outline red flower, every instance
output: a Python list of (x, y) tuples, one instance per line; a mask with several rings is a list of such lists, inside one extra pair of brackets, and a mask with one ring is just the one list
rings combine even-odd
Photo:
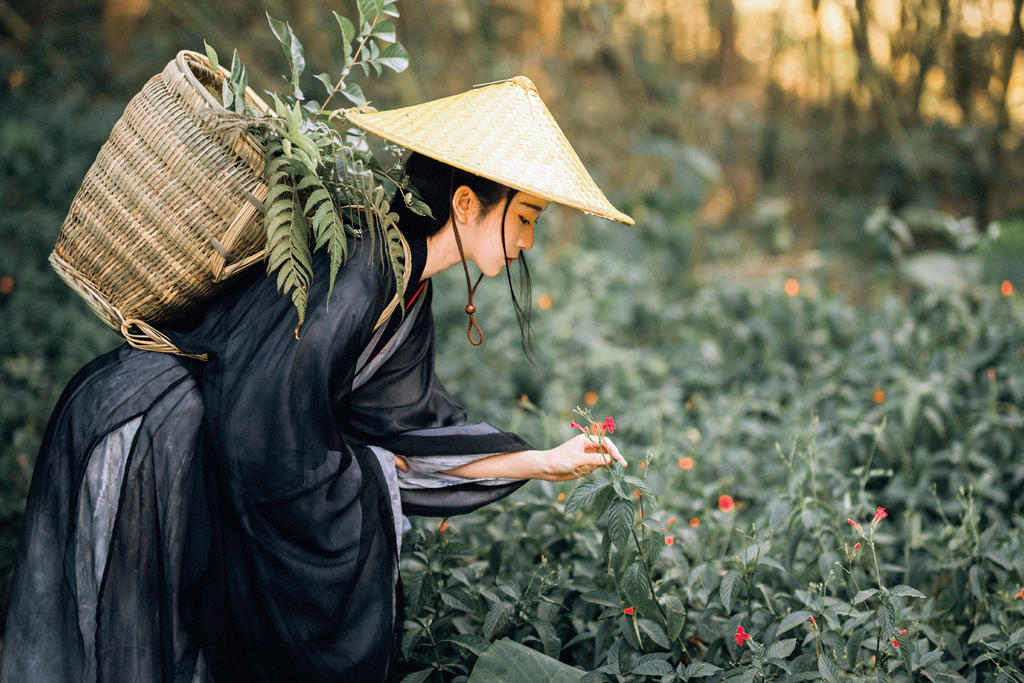
[(674, 544), (674, 539), (672, 536), (666, 535), (664, 539), (666, 545), (671, 546)]
[(635, 610), (633, 606), (632, 606), (625, 608), (623, 611), (624, 614), (629, 615), (633, 615)]
[(734, 637), (737, 645), (742, 646), (744, 641), (749, 639), (752, 637), (746, 633), (744, 628), (742, 625), (738, 625), (736, 633)]
[(849, 518), (846, 521), (858, 530), (862, 530), (862, 526), (858, 523)]
[(604, 423), (604, 428), (608, 434), (613, 434), (616, 427), (613, 417), (610, 416), (605, 418)]
[(852, 551), (851, 556), (855, 556), (861, 545), (858, 541), (854, 546)]
[(811, 615), (808, 617), (813, 627), (817, 630), (818, 626), (815, 619), (814, 619), (813, 615)]
[(718, 503), (718, 508), (724, 512), (728, 512), (732, 510), (735, 504), (733, 498), (726, 494), (724, 494), (719, 496)]
[(874, 517), (872, 521), (872, 526), (876, 526), (881, 520), (888, 516), (888, 514), (884, 507), (878, 507), (875, 513)]

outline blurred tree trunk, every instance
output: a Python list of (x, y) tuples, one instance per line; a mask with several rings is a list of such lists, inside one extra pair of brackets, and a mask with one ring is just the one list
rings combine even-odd
[(736, 48), (736, 38), (737, 30), (734, 6), (732, 0), (709, 0), (708, 9), (709, 24), (718, 31), (720, 38), (718, 49), (718, 79), (721, 85), (726, 86), (733, 84), (738, 80), (740, 60)]
[(105, 0), (102, 23), (103, 41), (108, 53), (116, 57), (125, 57), (128, 53), (139, 22), (146, 14), (150, 8), (149, 0)]
[(1008, 103), (1008, 97), (1016, 54), (1024, 45), (1024, 28), (1021, 23), (1021, 14), (1024, 9), (1024, 0), (1014, 0), (1012, 18), (1001, 66), (1001, 72), (999, 76), (1002, 89), (997, 107), (997, 131), (1003, 131), (1008, 130), (1010, 125)]
[(922, 121), (921, 107), (924, 88), (929, 70), (935, 65), (939, 46), (947, 32), (950, 14), (950, 7), (949, 0), (938, 0), (936, 8), (938, 12), (938, 25), (926, 28), (921, 25), (928, 12), (917, 12), (918, 33), (923, 35), (922, 42), (923, 44), (917, 55), (919, 68), (912, 85), (912, 100), (916, 122)]
[(859, 65), (859, 79), (867, 89), (872, 103), (876, 110), (888, 139), (901, 146), (904, 138), (903, 129), (895, 104), (894, 94), (880, 71), (876, 68), (870, 48), (869, 37), (870, 12), (867, 0), (855, 0), (855, 13), (849, 14), (849, 20), (853, 42)]
[(562, 30), (563, 8), (563, 0), (534, 0), (533, 14), (535, 27), (540, 40), (542, 49), (545, 55), (558, 55)]

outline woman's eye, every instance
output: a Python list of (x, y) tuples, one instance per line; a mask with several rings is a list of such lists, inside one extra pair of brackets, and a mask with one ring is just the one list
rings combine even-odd
[(522, 224), (527, 225), (531, 222), (525, 218), (521, 216), (520, 215), (520, 220)]

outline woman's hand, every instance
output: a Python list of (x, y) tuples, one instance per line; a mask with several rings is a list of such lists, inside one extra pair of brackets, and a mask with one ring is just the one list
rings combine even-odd
[(538, 451), (539, 473), (535, 478), (551, 481), (562, 481), (574, 479), (589, 473), (598, 467), (609, 466), (615, 460), (625, 467), (627, 463), (611, 439), (606, 437), (602, 440), (604, 448), (599, 444), (592, 441), (584, 434), (579, 434), (560, 445), (547, 451)]
[(616, 461), (626, 467), (626, 462), (612, 441), (605, 436), (603, 449), (584, 435), (579, 434), (554, 448), (542, 451), (524, 451), (494, 455), (447, 471), (445, 473), (469, 479), (489, 478), (540, 479), (551, 481), (563, 481), (580, 477), (599, 467), (607, 466)]

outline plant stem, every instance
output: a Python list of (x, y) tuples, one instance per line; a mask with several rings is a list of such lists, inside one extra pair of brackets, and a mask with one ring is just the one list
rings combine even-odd
[(358, 58), (367, 41), (372, 34), (379, 17), (375, 17), (369, 31), (364, 34), (350, 61), (343, 71), (339, 80), (330, 94), (321, 106), (321, 109), (326, 109), (327, 104), (340, 89), (353, 67), (359, 63)]

